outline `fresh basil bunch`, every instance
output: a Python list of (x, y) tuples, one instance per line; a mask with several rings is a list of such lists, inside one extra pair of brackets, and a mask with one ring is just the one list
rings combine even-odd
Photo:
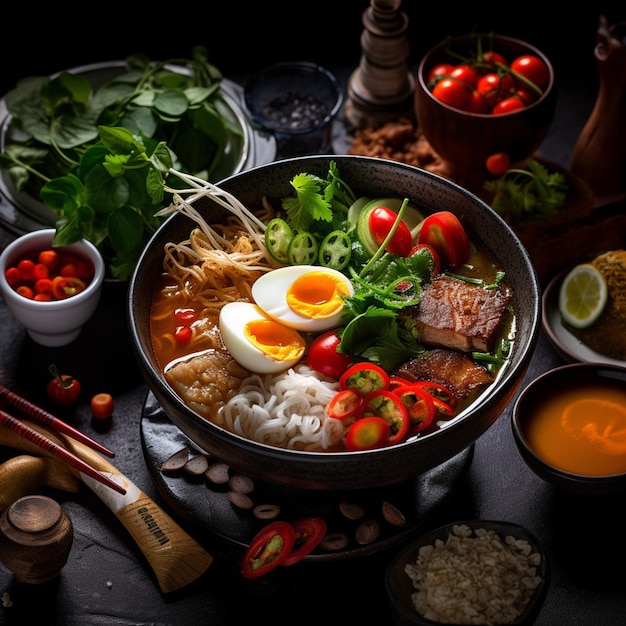
[(174, 59), (154, 64), (143, 54), (128, 57), (119, 75), (95, 90), (83, 75), (64, 72), (55, 77), (32, 77), (22, 80), (5, 98), (11, 118), (11, 129), (0, 157), (0, 167), (8, 171), (17, 189), (43, 201), (54, 212), (56, 219), (55, 245), (66, 245), (83, 238), (89, 239), (101, 250), (107, 260), (111, 277), (128, 280), (145, 243), (161, 222), (155, 215), (170, 200), (164, 190), (164, 183), (169, 182), (168, 171), (173, 167), (209, 181), (220, 164), (232, 136), (242, 134), (242, 130), (227, 114), (221, 90), (222, 75), (217, 68), (209, 63), (206, 48), (195, 47), (191, 59)]

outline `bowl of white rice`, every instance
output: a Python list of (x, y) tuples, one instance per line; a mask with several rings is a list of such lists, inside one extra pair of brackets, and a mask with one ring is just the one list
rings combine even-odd
[(405, 547), (393, 560), (386, 573), (386, 589), (392, 610), (395, 626), (432, 626), (436, 624), (499, 626), (507, 624), (518, 625), (532, 623), (541, 607), (548, 585), (549, 566), (545, 551), (534, 536), (523, 527), (510, 522), (487, 520), (471, 520), (452, 523), (429, 532)]

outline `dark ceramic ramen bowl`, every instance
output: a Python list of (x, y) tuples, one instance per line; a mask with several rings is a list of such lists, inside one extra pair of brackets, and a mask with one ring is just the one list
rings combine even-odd
[[(538, 453), (529, 440), (528, 433), (528, 422), (543, 404), (561, 390), (574, 388), (596, 383), (608, 383), (616, 385), (626, 391), (626, 367), (599, 363), (573, 363), (552, 369), (540, 375), (529, 384), (516, 399), (511, 418), (511, 425), (515, 441), (520, 454), (531, 470), (545, 482), (562, 491), (584, 496), (599, 497), (622, 495), (626, 492), (626, 472), (597, 475), (568, 471), (548, 462)], [(619, 432), (615, 435), (623, 451), (623, 435)]]
[[(249, 207), (258, 206), (262, 195), (279, 198), (292, 195), (291, 178), (304, 171), (325, 178), (331, 159), (336, 162), (340, 175), (358, 195), (407, 197), (428, 212), (445, 209), (454, 212), (479, 244), (487, 248), (504, 269), (515, 296), (515, 338), (510, 357), (497, 378), (475, 401), (442, 429), (417, 439), (380, 449), (354, 452), (308, 452), (283, 449), (252, 441), (214, 425), (189, 408), (167, 382), (155, 356), (150, 335), (150, 315), (151, 303), (162, 267), (165, 243), (186, 240), (195, 223), (178, 213), (169, 218), (152, 237), (142, 254), (130, 282), (127, 311), (131, 337), (141, 369), (152, 392), (172, 422), (201, 448), (238, 470), (259, 479), (294, 488), (318, 490), (326, 489), (347, 490), (384, 486), (410, 479), (441, 464), (467, 448), (496, 421), (517, 391), (529, 364), (540, 328), (540, 289), (531, 261), (516, 235), (496, 213), (474, 195), (444, 178), (398, 162), (366, 157), (341, 155), (301, 157), (279, 161), (251, 169), (223, 180), (220, 185)], [(204, 216), (209, 223), (219, 214), (210, 214), (212, 204)]]

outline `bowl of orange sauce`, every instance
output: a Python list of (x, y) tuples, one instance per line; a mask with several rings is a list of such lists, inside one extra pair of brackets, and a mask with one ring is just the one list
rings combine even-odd
[(589, 363), (574, 363), (555, 368), (544, 373), (531, 382), (519, 395), (514, 405), (512, 416), (512, 428), (516, 444), (524, 460), (539, 477), (558, 488), (579, 494), (605, 496), (624, 492), (626, 488), (626, 367)]

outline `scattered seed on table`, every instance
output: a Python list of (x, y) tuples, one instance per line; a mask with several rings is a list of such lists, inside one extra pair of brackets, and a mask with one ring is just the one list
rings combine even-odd
[(253, 515), (258, 519), (262, 519), (267, 520), (276, 518), (280, 513), (280, 506), (272, 504), (264, 504), (262, 505), (257, 505), (253, 510)]
[(206, 456), (202, 454), (200, 454), (188, 460), (184, 467), (185, 472), (191, 475), (195, 476), (199, 476), (204, 474), (208, 468), (208, 460)]
[(339, 551), (343, 549), (347, 546), (349, 542), (349, 538), (347, 534), (342, 532), (333, 532), (326, 535), (322, 540), (319, 545), (321, 549), (329, 551)]
[(229, 466), (225, 463), (221, 462), (217, 462), (208, 467), (205, 473), (205, 477), (212, 483), (216, 485), (221, 485), (226, 484), (229, 480)]
[(249, 510), (253, 508), (254, 504), (251, 498), (247, 495), (239, 492), (233, 491), (229, 491), (227, 495), (230, 502), (235, 506), (241, 509), (245, 510)]
[(363, 507), (357, 504), (343, 501), (339, 503), (339, 509), (343, 516), (351, 520), (355, 520), (359, 519), (364, 516), (365, 511)]
[(250, 477), (242, 474), (236, 474), (231, 476), (228, 482), (230, 489), (239, 493), (246, 494), (251, 494), (254, 490), (254, 483)]
[(185, 466), (188, 460), (189, 450), (188, 446), (173, 454), (167, 459), (163, 463), (160, 470), (164, 473), (175, 473), (181, 471)]
[(363, 522), (356, 528), (355, 539), (361, 545), (366, 545), (375, 542), (378, 538), (380, 534), (380, 526), (377, 520), (371, 519)]
[(382, 514), (385, 520), (392, 525), (397, 527), (401, 527), (406, 525), (406, 519), (403, 513), (396, 507), (387, 501), (383, 501), (382, 506)]

